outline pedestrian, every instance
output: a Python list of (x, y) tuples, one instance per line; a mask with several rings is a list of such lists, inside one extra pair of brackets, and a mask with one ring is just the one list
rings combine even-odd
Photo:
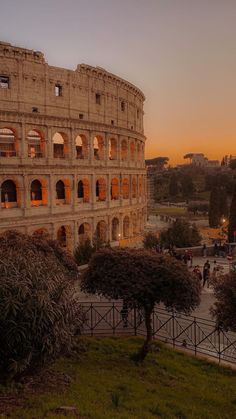
[(193, 254), (192, 250), (189, 250), (189, 255), (190, 267), (194, 266), (193, 265)]
[(185, 252), (183, 256), (183, 260), (186, 265), (187, 265), (189, 258), (188, 252), (186, 249)]
[(202, 253), (204, 258), (207, 257), (207, 249), (206, 244), (203, 244)]
[(207, 283), (209, 288), (209, 284), (210, 270), (210, 265), (209, 260), (207, 260), (204, 265), (203, 270), (203, 286), (204, 288), (206, 281)]
[(197, 277), (195, 278), (198, 278), (201, 283), (202, 279), (202, 275), (200, 270), (199, 265), (196, 265), (193, 270), (193, 274)]
[(215, 242), (214, 247), (214, 256), (217, 257), (219, 256), (219, 251), (217, 242)]

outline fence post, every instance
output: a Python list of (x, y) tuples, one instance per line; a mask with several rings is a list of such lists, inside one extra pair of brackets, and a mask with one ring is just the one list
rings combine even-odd
[(176, 313), (172, 312), (172, 337), (173, 335), (172, 339), (173, 343), (173, 347), (175, 347), (175, 314)]
[(112, 327), (113, 331), (113, 335), (115, 335), (115, 313), (114, 312), (115, 306), (113, 301), (112, 308), (112, 324), (113, 326)]
[(137, 318), (136, 313), (137, 315), (136, 311), (136, 307), (134, 307), (134, 335), (137, 336)]
[(196, 334), (196, 325), (197, 327), (196, 321), (196, 317), (194, 317), (194, 347), (195, 357), (197, 354), (197, 344), (196, 339), (197, 341)]
[(90, 330), (91, 332), (91, 336), (93, 336), (93, 305), (91, 302), (90, 308), (91, 314), (90, 312), (91, 324)]

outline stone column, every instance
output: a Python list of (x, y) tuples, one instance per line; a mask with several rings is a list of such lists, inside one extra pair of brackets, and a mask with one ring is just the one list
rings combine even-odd
[(93, 165), (94, 157), (94, 148), (93, 141), (94, 135), (93, 131), (90, 131), (88, 137), (88, 158), (90, 165)]

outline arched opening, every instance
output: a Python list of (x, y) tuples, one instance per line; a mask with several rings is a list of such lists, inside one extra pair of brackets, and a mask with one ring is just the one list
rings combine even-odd
[(119, 197), (119, 182), (117, 178), (112, 178), (111, 183), (111, 199), (113, 200), (117, 200)]
[(128, 199), (129, 197), (129, 182), (127, 178), (124, 178), (122, 182), (122, 193), (123, 199)]
[(128, 149), (127, 142), (126, 140), (122, 140), (121, 145), (121, 160), (123, 161), (127, 160), (128, 156)]
[(44, 157), (45, 152), (44, 149), (44, 143), (42, 135), (37, 131), (35, 130), (30, 130), (27, 137), (28, 149), (28, 157), (33, 158), (39, 158)]
[(104, 141), (102, 137), (100, 136), (95, 136), (94, 139), (94, 144), (93, 142), (94, 148), (94, 159), (97, 160), (103, 160), (104, 158)]
[(15, 135), (13, 130), (8, 128), (1, 128), (0, 131), (0, 157), (13, 157), (17, 156), (17, 139)]
[(31, 194), (31, 206), (35, 206), (42, 205), (43, 196), (42, 195), (42, 185), (40, 181), (36, 179), (37, 180), (32, 181), (31, 186), (30, 192)]
[(47, 229), (45, 228), (40, 228), (38, 229), (33, 232), (33, 236), (44, 237), (42, 238), (49, 239), (50, 235), (49, 237), (49, 233)]
[(64, 133), (60, 133), (58, 132), (54, 134), (53, 139), (53, 154), (54, 158), (65, 158), (68, 154), (68, 141), (67, 137)]
[(117, 160), (117, 140), (113, 138), (112, 137), (109, 141), (109, 159), (112, 160)]
[(134, 161), (135, 159), (135, 143), (132, 141), (130, 145), (130, 157), (131, 161)]
[(96, 228), (96, 234), (97, 238), (101, 243), (105, 243), (107, 240), (107, 226), (105, 222), (105, 221), (101, 220), (103, 221), (99, 221)]
[(143, 186), (142, 178), (140, 175), (139, 180), (139, 196), (142, 196), (143, 189), (142, 185)]
[(125, 238), (129, 238), (130, 234), (130, 224), (129, 217), (127, 216), (125, 216), (123, 220), (123, 237)]
[(83, 135), (78, 135), (75, 140), (76, 152), (76, 158), (79, 159), (87, 159), (88, 157), (88, 146), (86, 137)]
[(8, 208), (17, 207), (17, 192), (15, 183), (11, 180), (7, 180), (3, 182), (1, 186), (1, 206), (4, 208)]
[(141, 159), (141, 147), (139, 141), (137, 144), (137, 158), (139, 162)]
[(99, 201), (105, 201), (106, 199), (106, 183), (104, 178), (99, 178), (96, 182), (96, 200)]
[(116, 217), (112, 219), (112, 240), (115, 241), (119, 240), (120, 239), (119, 230), (119, 222), (118, 217), (117, 219)]
[(133, 214), (132, 219), (133, 233), (135, 236), (138, 232), (137, 214), (136, 216), (136, 214)]
[(84, 197), (84, 189), (83, 182), (81, 179), (78, 183), (78, 198), (79, 198), (83, 199)]
[(92, 238), (91, 237), (91, 228), (89, 223), (84, 223), (80, 225), (78, 231), (79, 243), (82, 243), (88, 239)]
[(66, 248), (67, 246), (67, 235), (65, 226), (61, 226), (58, 230), (57, 235), (57, 239), (61, 247)]
[(136, 198), (137, 194), (137, 182), (135, 177), (133, 177), (132, 180), (132, 198)]
[(90, 197), (89, 182), (87, 178), (84, 178), (78, 182), (77, 193), (78, 200), (82, 202), (88, 202), (90, 201)]
[(65, 197), (66, 199), (65, 192), (65, 185), (63, 181), (61, 180), (59, 180), (56, 184), (56, 197), (57, 201), (60, 201), (57, 203), (65, 203)]

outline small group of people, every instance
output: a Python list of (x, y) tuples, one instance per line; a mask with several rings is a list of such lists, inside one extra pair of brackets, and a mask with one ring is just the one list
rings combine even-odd
[(221, 274), (224, 268), (221, 266), (217, 264), (216, 259), (215, 261), (214, 259), (212, 273), (211, 270), (211, 266), (209, 260), (207, 260), (204, 264), (202, 272), (199, 266), (199, 265), (194, 266), (192, 273), (201, 281), (203, 281), (202, 286), (204, 287), (207, 283), (207, 288), (209, 288), (210, 283), (213, 282), (217, 275)]

